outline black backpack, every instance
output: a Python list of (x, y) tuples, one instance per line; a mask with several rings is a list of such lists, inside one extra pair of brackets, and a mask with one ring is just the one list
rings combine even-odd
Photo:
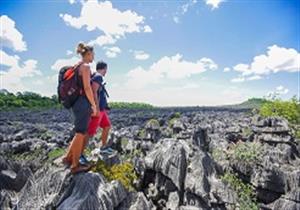
[(58, 87), (57, 89), (58, 93), (58, 97), (59, 103), (61, 103), (64, 107), (68, 109), (71, 108), (76, 101), (80, 95), (82, 91), (82, 86), (79, 80), (79, 70), (80, 64), (78, 64), (74, 66), (66, 66), (60, 69), (58, 77)]

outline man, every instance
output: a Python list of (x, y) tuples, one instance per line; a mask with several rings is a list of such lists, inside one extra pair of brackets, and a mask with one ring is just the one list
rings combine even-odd
[[(89, 138), (94, 136), (97, 132), (98, 127), (102, 128), (101, 142), (102, 142), (100, 149), (100, 154), (110, 154), (114, 151), (107, 145), (107, 141), (109, 133), (111, 127), (111, 123), (108, 114), (109, 107), (108, 106), (107, 100), (108, 94), (105, 88), (104, 78), (107, 72), (107, 64), (102, 61), (97, 63), (96, 68), (97, 72), (93, 74), (91, 81), (92, 88), (95, 102), (96, 102), (97, 110), (97, 115), (92, 117), (91, 117), (88, 128), (88, 136), (85, 140), (85, 145), (87, 145), (88, 141)], [(86, 158), (82, 155), (80, 159), (80, 163), (84, 165), (84, 164), (88, 163), (87, 162)]]

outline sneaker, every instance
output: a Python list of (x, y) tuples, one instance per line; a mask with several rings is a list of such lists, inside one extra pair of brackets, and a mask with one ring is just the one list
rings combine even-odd
[(110, 148), (101, 148), (100, 150), (100, 154), (104, 154), (108, 155), (112, 154), (112, 151), (108, 149)]
[(82, 154), (80, 157), (79, 162), (81, 165), (88, 165), (89, 163), (89, 162), (86, 157)]
[(110, 147), (109, 147), (105, 149), (109, 150), (108, 151), (112, 153), (116, 151)]

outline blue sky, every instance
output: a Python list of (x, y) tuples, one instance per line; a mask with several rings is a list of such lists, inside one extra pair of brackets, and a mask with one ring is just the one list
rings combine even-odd
[(0, 9), (1, 21), (1, 57), (0, 61), (1, 73), (1, 87), (13, 92), (22, 91), (33, 91), (49, 96), (55, 94), (57, 83), (56, 79), (59, 68), (65, 65), (75, 64), (79, 59), (73, 51), (80, 40), (95, 46), (96, 60), (105, 60), (109, 66), (109, 71), (106, 80), (112, 101), (140, 101), (162, 106), (179, 105), (214, 105), (238, 103), (250, 97), (262, 97), (275, 93), (285, 100), (299, 94), (300, 32), (300, 1), (296, 0), (224, 0), (146, 1), (139, 0), (127, 1), (120, 0), (110, 1), (86, 1), (70, 0), (24, 1), (2, 0)]

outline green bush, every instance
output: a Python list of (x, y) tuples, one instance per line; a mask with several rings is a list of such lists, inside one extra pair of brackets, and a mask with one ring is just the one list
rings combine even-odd
[(6, 154), (7, 158), (12, 160), (19, 161), (31, 161), (43, 156), (45, 152), (45, 150), (41, 148), (38, 148), (32, 151), (29, 151), (21, 153), (16, 153), (16, 154), (8, 152), (8, 154)]
[(180, 118), (181, 117), (181, 113), (180, 112), (176, 112), (175, 114), (174, 112), (173, 118)]
[(261, 115), (265, 117), (272, 116), (278, 116), (286, 118), (290, 123), (296, 124), (300, 124), (300, 106), (299, 102), (295, 97), (290, 100), (286, 101), (284, 101), (280, 99), (275, 99), (271, 101), (264, 103), (260, 109), (260, 115)]
[(143, 127), (143, 129), (140, 129), (137, 135), (139, 136), (137, 137), (143, 138), (141, 139), (146, 138), (146, 131)]
[(180, 112), (178, 112), (174, 113), (171, 117), (171, 118), (168, 123), (169, 127), (173, 127), (173, 126), (177, 119), (179, 119), (181, 115), (180, 116)]
[(128, 162), (126, 162), (119, 164), (114, 165), (110, 167), (105, 164), (102, 160), (101, 160), (97, 162), (95, 166), (92, 170), (94, 172), (98, 172), (102, 174), (108, 181), (117, 180), (121, 182), (127, 190), (132, 191), (134, 190), (133, 182), (137, 179), (137, 176), (134, 170), (134, 168), (132, 164)]
[(16, 108), (39, 108), (60, 107), (62, 106), (58, 103), (57, 96), (52, 96), (51, 98), (47, 97), (44, 97), (38, 94), (30, 92), (26, 92), (22, 93), (19, 92), (15, 95), (11, 93), (0, 93), (0, 106), (1, 110), (8, 110)]
[(131, 102), (133, 103), (125, 102), (109, 102), (109, 107), (111, 107), (113, 109), (151, 109), (155, 108), (153, 106), (149, 104), (143, 103)]
[(56, 148), (58, 149), (51, 150), (48, 154), (48, 158), (49, 160), (53, 160), (65, 154), (65, 150), (61, 148)]
[(236, 144), (235, 144), (229, 148), (229, 150), (227, 154), (229, 158), (229, 159), (234, 160), (245, 163), (252, 164), (258, 162), (261, 158), (262, 152), (262, 147), (260, 143), (254, 142), (240, 142)]
[(300, 139), (300, 130), (296, 130), (295, 135), (296, 138), (299, 139)]
[(229, 172), (226, 172), (221, 178), (222, 181), (227, 184), (236, 192), (238, 197), (239, 209), (246, 210), (257, 210), (259, 209), (256, 201), (255, 194), (255, 193), (252, 186), (249, 184), (245, 184), (242, 180), (238, 178), (238, 176), (233, 174)]
[(151, 120), (147, 121), (146, 126), (157, 127), (161, 126), (160, 125), (159, 121), (156, 119), (149, 119)]
[(220, 161), (228, 159), (227, 155), (226, 154), (223, 150), (218, 148), (214, 148), (211, 153), (213, 159), (217, 161)]

